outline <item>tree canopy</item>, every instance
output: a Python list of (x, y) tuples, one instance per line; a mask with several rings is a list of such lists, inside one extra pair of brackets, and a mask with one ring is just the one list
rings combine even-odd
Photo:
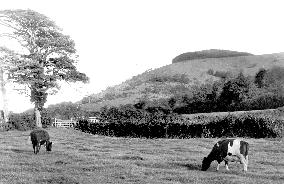
[(10, 28), (11, 32), (2, 34), (2, 35), (16, 39), (25, 50), (24, 51), (17, 60), (15, 65), (9, 69), (9, 79), (14, 82), (26, 85), (29, 87), (31, 100), (35, 105), (36, 109), (41, 110), (47, 98), (47, 95), (55, 93), (60, 88), (58, 81), (75, 82), (79, 81), (82, 82), (88, 82), (88, 78), (85, 74), (78, 71), (76, 67), (78, 59), (78, 55), (76, 55), (75, 43), (69, 36), (62, 33), (62, 29), (57, 26), (54, 21), (50, 20), (47, 16), (32, 10), (5, 10), (0, 12), (0, 24)]

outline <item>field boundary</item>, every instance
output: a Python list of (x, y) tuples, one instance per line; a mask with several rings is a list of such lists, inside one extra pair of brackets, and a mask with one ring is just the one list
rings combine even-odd
[[(259, 110), (243, 111), (237, 111), (219, 112), (203, 113), (184, 114), (181, 114), (182, 117), (191, 118), (193, 118), (199, 116), (222, 116), (220, 117), (224, 116), (235, 115), (243, 114), (248, 113), (246, 114), (263, 113), (272, 113), (280, 110), (278, 109), (267, 109), (263, 110)], [(284, 117), (284, 112), (282, 116)]]

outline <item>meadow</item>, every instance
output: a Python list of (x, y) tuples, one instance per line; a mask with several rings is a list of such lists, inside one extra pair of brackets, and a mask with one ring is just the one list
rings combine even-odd
[(220, 139), (214, 138), (176, 139), (152, 139), (130, 138), (120, 138), (94, 135), (81, 132), (73, 129), (49, 128), (48, 131), (54, 144), (52, 152), (46, 152), (44, 147), (42, 147), (39, 154), (35, 155), (28, 137), (30, 131), (16, 131), (1, 132), (0, 137), (1, 141), (0, 146), (0, 183), (17, 183), (42, 184), (46, 183), (51, 184), (59, 183), (63, 184), (114, 183), (147, 183), (151, 184), (206, 183), (210, 184), (241, 183), (259, 183), (263, 184), (268, 183), (284, 183), (284, 149), (283, 138), (269, 139), (245, 139), (250, 145), (248, 173), (242, 172), (242, 165), (238, 163), (229, 163), (230, 171), (226, 171), (223, 162), (218, 173), (215, 169), (217, 164), (214, 161), (208, 171), (200, 171), (202, 158), (208, 155), (214, 143)]

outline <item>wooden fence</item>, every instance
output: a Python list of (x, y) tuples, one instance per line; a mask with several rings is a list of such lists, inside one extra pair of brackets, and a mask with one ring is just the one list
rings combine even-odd
[(97, 117), (89, 117), (88, 120), (89, 122), (96, 123), (100, 122), (99, 118)]
[(76, 123), (76, 121), (71, 119), (72, 120), (63, 120), (55, 118), (55, 120), (53, 124), (54, 127), (60, 127), (67, 128), (74, 127), (74, 126)]
[[(72, 119), (72, 118), (69, 120), (64, 120), (55, 118), (53, 124), (51, 124), (55, 127), (60, 127), (67, 128), (74, 127), (77, 123), (77, 121)], [(97, 117), (90, 117), (89, 116), (88, 121), (92, 123), (96, 123), (100, 122), (99, 118)]]

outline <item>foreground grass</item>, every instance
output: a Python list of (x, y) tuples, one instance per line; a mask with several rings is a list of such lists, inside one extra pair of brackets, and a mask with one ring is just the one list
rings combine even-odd
[(25, 132), (14, 131), (4, 132), (0, 132), (0, 183), (32, 183), (41, 184), (46, 183), (51, 184), (59, 183), (64, 184), (87, 183), (148, 183), (152, 184), (171, 183), (240, 183), (284, 183), (284, 148), (283, 139), (246, 139), (250, 144), (250, 155), (248, 171), (245, 175), (242, 171), (242, 165), (235, 163), (230, 163), (230, 171), (226, 171), (223, 163), (219, 173), (215, 171), (216, 163), (213, 163), (208, 171), (204, 172), (200, 171), (201, 163), (202, 158), (209, 153), (213, 145), (218, 139), (154, 139), (118, 138), (90, 135), (71, 129), (57, 129), (53, 128), (48, 130), (54, 143), (52, 152), (47, 153), (43, 146), (38, 155), (33, 154), (32, 146), (28, 139), (29, 131)]

